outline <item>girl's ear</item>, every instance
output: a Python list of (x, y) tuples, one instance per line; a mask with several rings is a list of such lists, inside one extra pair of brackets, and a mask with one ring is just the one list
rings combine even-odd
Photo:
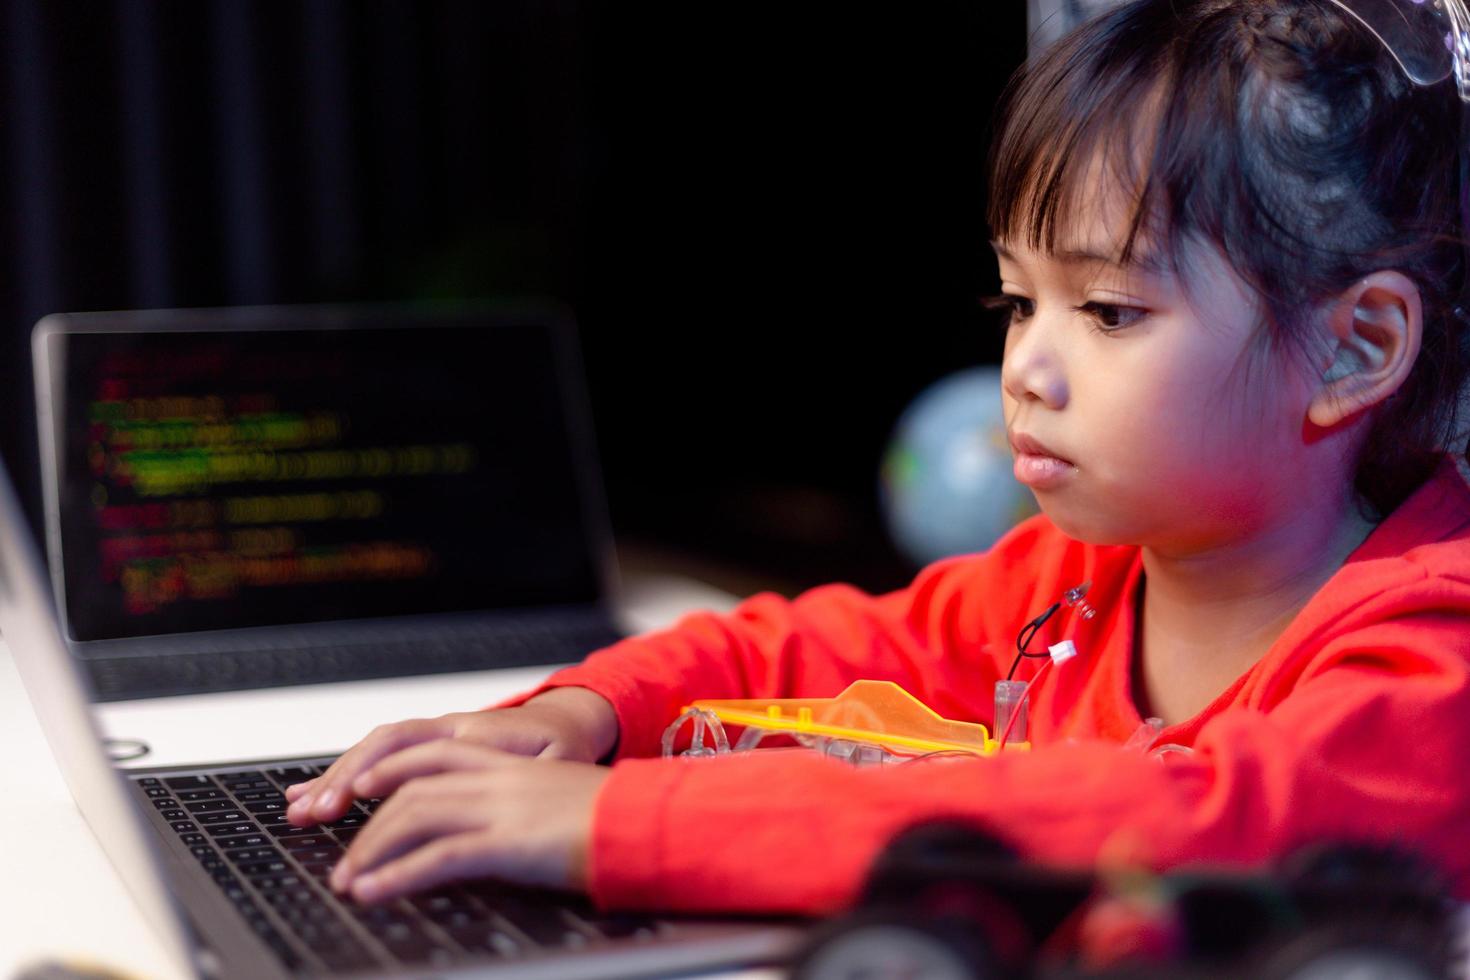
[(1382, 403), (1404, 383), (1418, 355), (1422, 334), (1422, 303), (1418, 287), (1404, 274), (1392, 270), (1379, 270), (1359, 280), (1329, 307), (1325, 331), (1326, 350), (1318, 364), (1324, 367), (1318, 388), (1308, 407), (1308, 420), (1317, 427), (1331, 428), (1358, 413)]

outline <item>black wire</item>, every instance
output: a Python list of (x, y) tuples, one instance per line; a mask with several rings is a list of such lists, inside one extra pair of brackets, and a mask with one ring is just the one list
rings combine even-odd
[(1026, 649), (1042, 626), (1060, 609), (1062, 604), (1058, 602), (1051, 606), (1040, 615), (1029, 622), (1019, 633), (1016, 641), (1017, 655), (1013, 661), (1007, 675), (1007, 681), (1012, 680), (1022, 658), (1037, 658), (1049, 656), (1044, 653), (1028, 653)]

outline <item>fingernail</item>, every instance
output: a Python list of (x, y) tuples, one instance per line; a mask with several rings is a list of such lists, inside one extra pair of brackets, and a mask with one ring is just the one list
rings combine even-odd
[(309, 793), (302, 796), (290, 804), (288, 810), (298, 810), (304, 813), (309, 810), (312, 804), (313, 796)]
[(320, 809), (329, 809), (334, 806), (338, 798), (339, 794), (337, 790), (333, 788), (329, 788), (321, 793), (317, 800), (316, 807)]

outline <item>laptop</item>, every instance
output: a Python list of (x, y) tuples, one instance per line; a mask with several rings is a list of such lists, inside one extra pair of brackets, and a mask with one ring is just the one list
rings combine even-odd
[(118, 771), (108, 761), (91, 714), (85, 676), (63, 640), (42, 563), (7, 474), (0, 466), (0, 627), (48, 742), (80, 809), (176, 965), (186, 973), (206, 977), (386, 976), (576, 978), (649, 976), (778, 961), (792, 950), (802, 931), (791, 923), (747, 921), (707, 922), (602, 914), (577, 896), (486, 883), (452, 887), (375, 908), (339, 900), (325, 885), (327, 871), (377, 804), (368, 800), (332, 826), (292, 829), (282, 817), (284, 787), (313, 774), (330, 759), (294, 759)]
[(616, 573), (575, 331), (569, 316), (553, 308), (459, 310), (276, 307), (54, 315), (39, 321), (33, 334), (47, 550), (63, 632), (100, 701), (574, 661), (621, 638), (610, 608)]

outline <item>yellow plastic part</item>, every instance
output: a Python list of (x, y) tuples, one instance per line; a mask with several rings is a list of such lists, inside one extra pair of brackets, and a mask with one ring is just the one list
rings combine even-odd
[[(983, 724), (946, 720), (892, 681), (858, 680), (835, 698), (756, 700), (699, 700), (688, 706), (713, 713), (722, 723), (879, 745), (906, 754), (955, 751), (987, 756), (997, 752), (997, 743)], [(1008, 745), (1007, 750), (1030, 748), (1024, 743)]]

